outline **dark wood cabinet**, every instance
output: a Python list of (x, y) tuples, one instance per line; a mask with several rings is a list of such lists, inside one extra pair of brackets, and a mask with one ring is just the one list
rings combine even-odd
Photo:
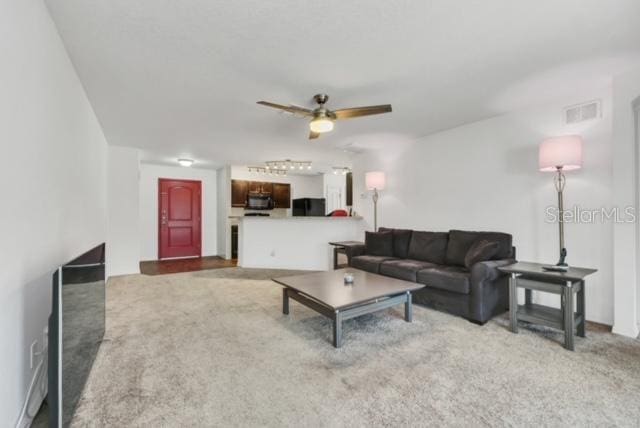
[(249, 182), (244, 180), (231, 180), (231, 207), (244, 207), (246, 203), (247, 195), (249, 188)]
[(232, 225), (231, 228), (231, 247), (232, 259), (237, 259), (238, 257), (238, 236), (239, 230), (238, 225)]
[(250, 193), (255, 193), (272, 194), (273, 192), (273, 183), (267, 182), (253, 181), (249, 181), (248, 188)]
[(352, 172), (348, 172), (346, 175), (346, 206), (349, 207), (353, 206), (353, 177)]
[(290, 187), (291, 187), (289, 183), (273, 183), (273, 191), (272, 196), (274, 203), (274, 208), (291, 208), (291, 194)]
[(291, 208), (291, 187), (289, 183), (276, 183), (256, 181), (238, 180), (231, 180), (231, 207), (245, 207), (248, 193), (264, 193), (271, 194), (274, 201), (274, 208)]

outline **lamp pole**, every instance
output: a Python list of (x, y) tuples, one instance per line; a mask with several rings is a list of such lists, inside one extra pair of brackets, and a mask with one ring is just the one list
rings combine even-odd
[(372, 198), (374, 205), (374, 232), (376, 232), (378, 231), (377, 224), (377, 208), (378, 196), (379, 198), (378, 192), (376, 188), (374, 188), (374, 190)]
[(563, 191), (565, 186), (566, 180), (564, 175), (562, 166), (556, 166), (557, 174), (554, 179), (554, 184), (557, 191), (558, 205), (559, 219), (558, 223), (559, 227), (559, 241), (560, 257), (557, 266), (568, 266), (565, 260), (567, 253), (564, 240), (564, 226)]
[(379, 191), (384, 190), (385, 186), (385, 176), (384, 172), (380, 171), (370, 171), (365, 174), (365, 184), (367, 191), (373, 191), (372, 198), (374, 206), (374, 232), (377, 232), (378, 229), (377, 224), (377, 204), (379, 197)]

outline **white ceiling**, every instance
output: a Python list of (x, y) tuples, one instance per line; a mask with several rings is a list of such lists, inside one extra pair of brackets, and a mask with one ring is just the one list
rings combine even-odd
[[(394, 141), (407, 141), (426, 134), (478, 120), (595, 85), (607, 84), (611, 75), (640, 63), (640, 0), (547, 0), (525, 1), (501, 0), (349, 0), (278, 0), (46, 0), (110, 144), (140, 147), (146, 160), (172, 162), (179, 156), (195, 157), (201, 167), (228, 164), (254, 164), (271, 159), (307, 159), (326, 165), (347, 163), (349, 152)], [(254, 104), (258, 99), (312, 107), (312, 96), (320, 91), (330, 94), (329, 108), (391, 103), (394, 110), (391, 114), (339, 122), (334, 132), (314, 142), (307, 142), (308, 126), (304, 120)]]

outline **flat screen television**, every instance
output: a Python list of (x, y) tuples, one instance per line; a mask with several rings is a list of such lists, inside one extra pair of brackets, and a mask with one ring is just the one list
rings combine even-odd
[(103, 338), (105, 329), (105, 244), (103, 243), (57, 269), (53, 275), (52, 311), (49, 320), (48, 386), (49, 426), (57, 428), (69, 426)]

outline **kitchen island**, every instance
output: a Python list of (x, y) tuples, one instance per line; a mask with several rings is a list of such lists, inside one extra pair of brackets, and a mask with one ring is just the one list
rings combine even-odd
[(332, 249), (328, 242), (334, 241), (363, 240), (365, 224), (361, 217), (237, 217), (238, 225), (238, 266), (249, 268), (270, 268), (304, 270), (329, 270), (333, 268)]

